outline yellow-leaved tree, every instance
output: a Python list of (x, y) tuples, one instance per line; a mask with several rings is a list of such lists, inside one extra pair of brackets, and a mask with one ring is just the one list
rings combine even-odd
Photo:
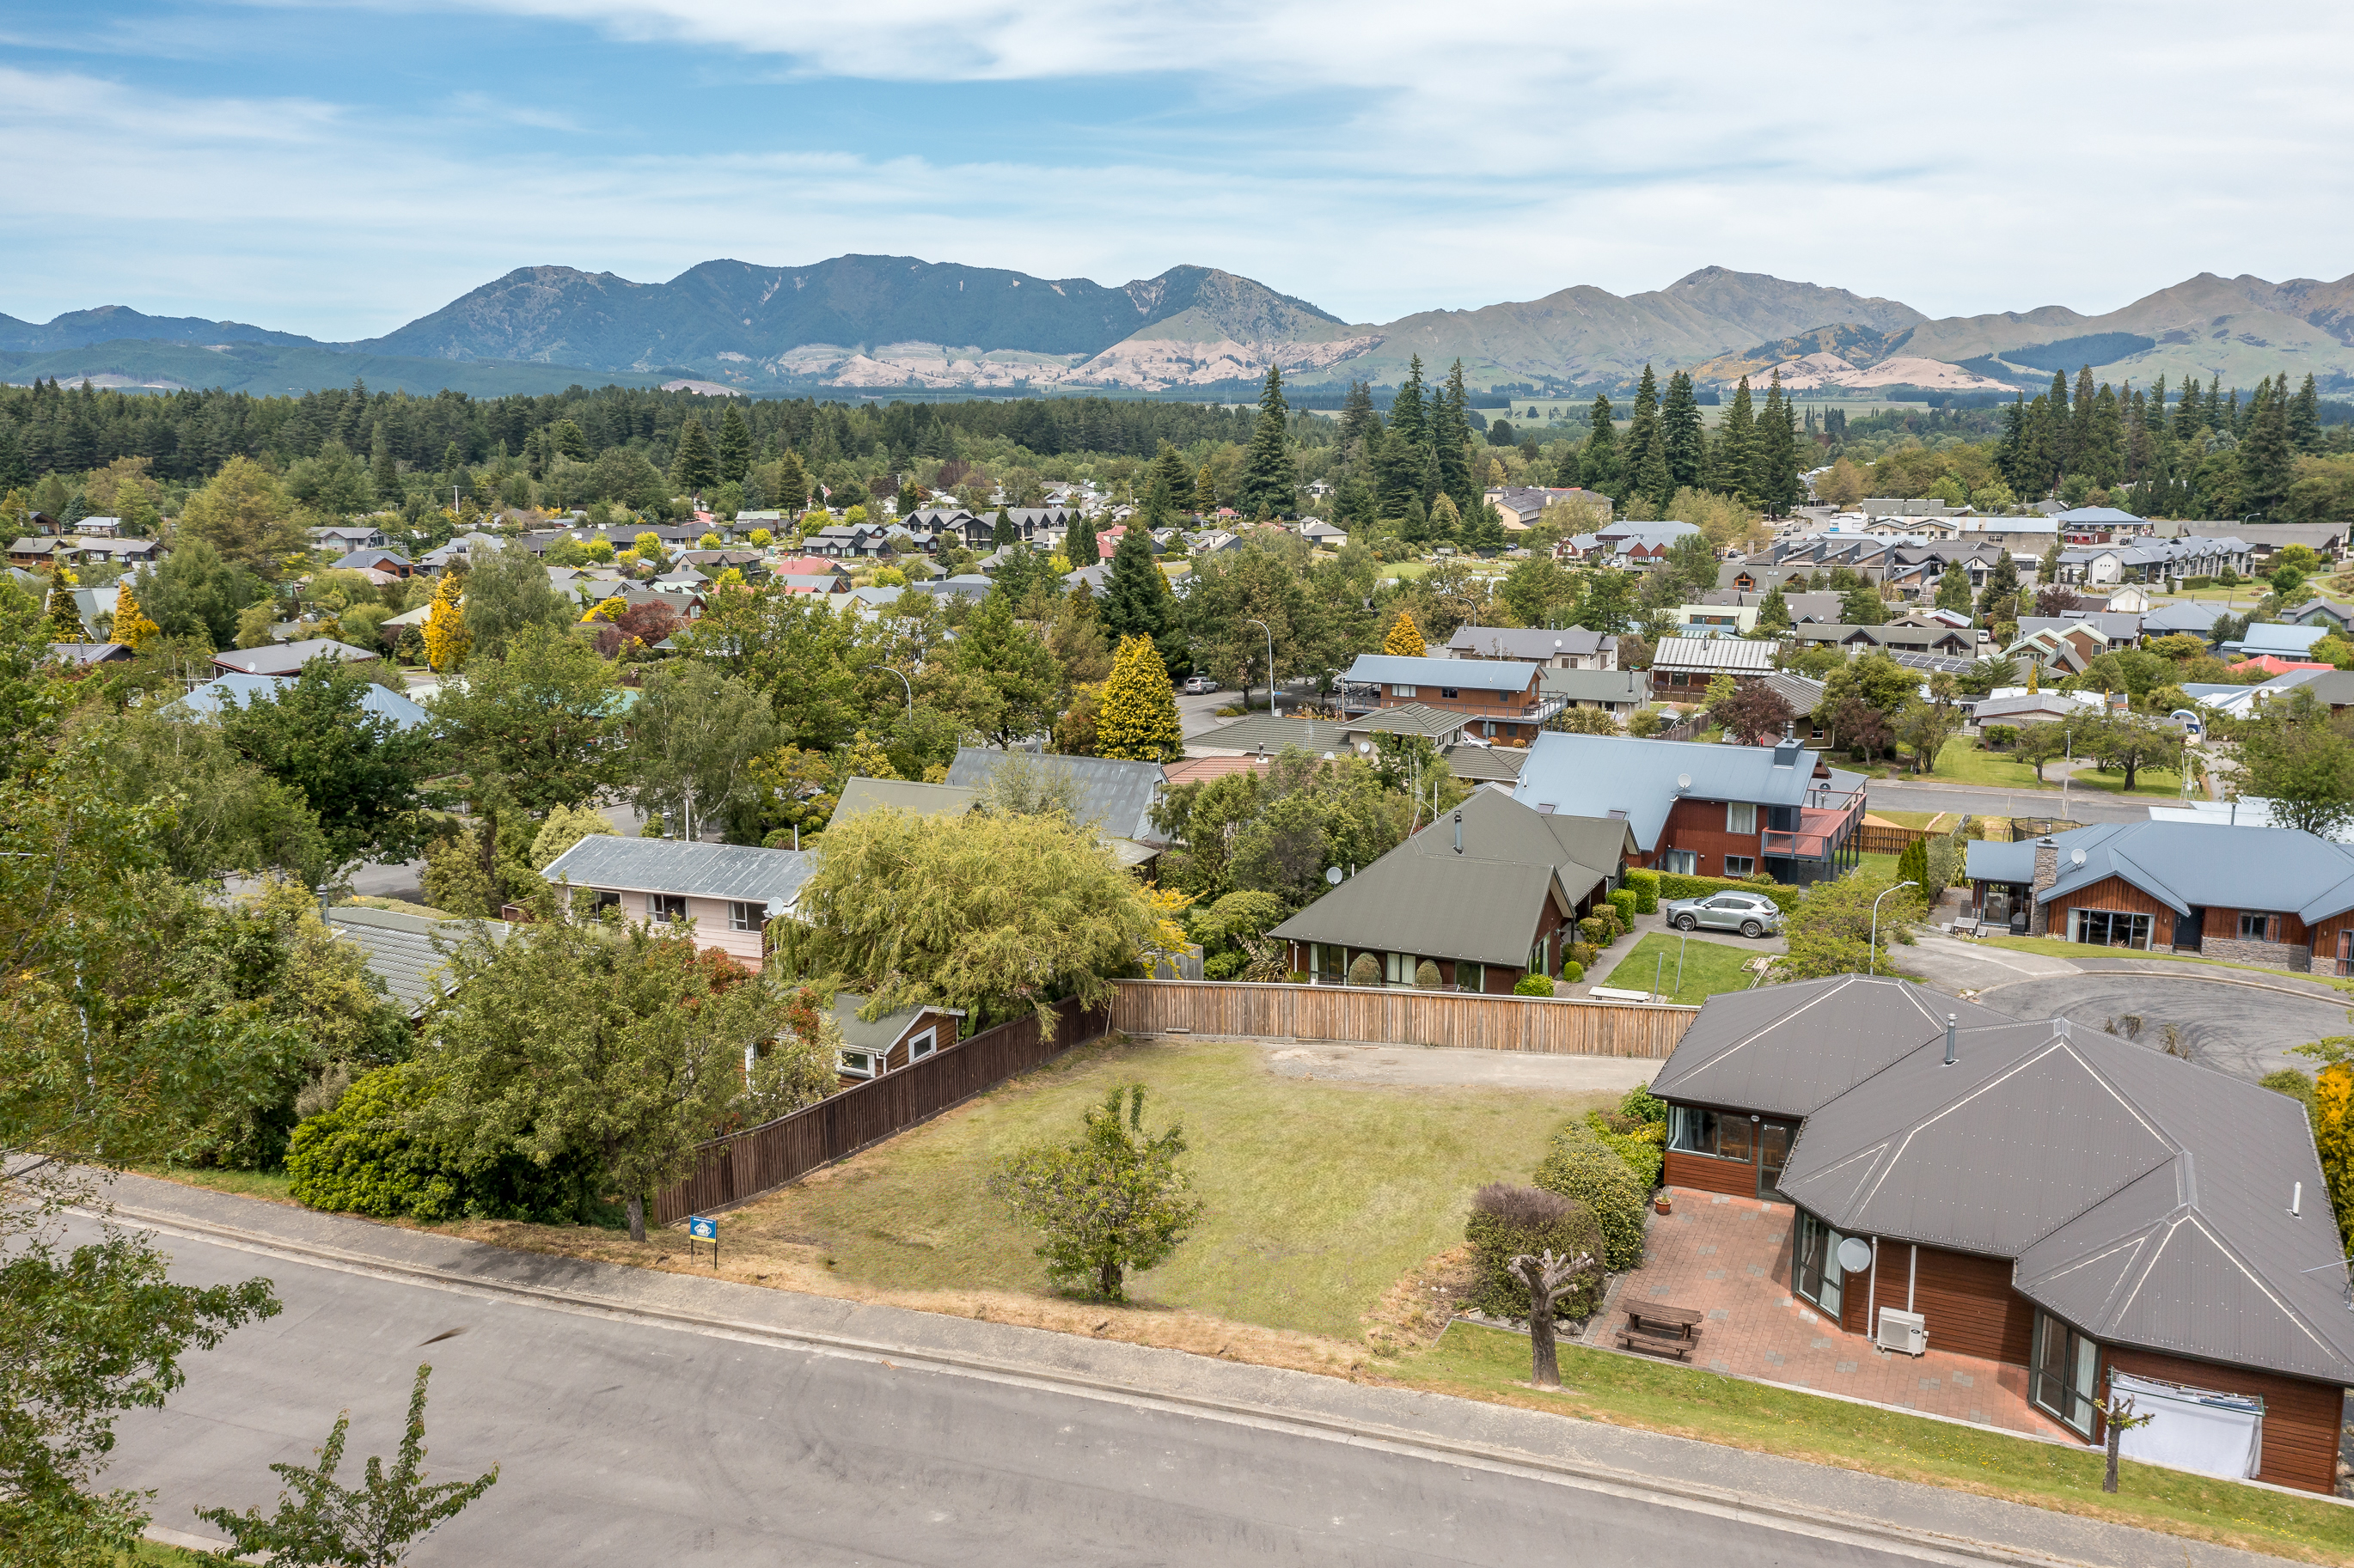
[(461, 599), (455, 576), (444, 575), (438, 582), (422, 634), (429, 665), (436, 673), (452, 673), (462, 666), (472, 641), (464, 621)]
[(1426, 652), (1425, 641), (1418, 627), (1408, 611), (1402, 609), (1389, 629), (1383, 646), (1384, 654), (1422, 658)]
[(146, 615), (136, 599), (132, 580), (126, 578), (120, 586), (111, 630), (111, 640), (137, 650), (147, 640), (161, 631), (158, 624)]
[(584, 620), (617, 621), (628, 608), (626, 600), (617, 595), (606, 599), (596, 605), (583, 617)]
[(2315, 1081), (2312, 1119), (2317, 1149), (2344, 1244), (2354, 1252), (2354, 1065), (2341, 1060), (2321, 1070)]
[(1150, 638), (1134, 635), (1123, 638), (1116, 652), (1112, 671), (1103, 685), (1096, 724), (1096, 755), (1105, 758), (1174, 762), (1183, 756), (1182, 738), (1172, 689), (1163, 663)]

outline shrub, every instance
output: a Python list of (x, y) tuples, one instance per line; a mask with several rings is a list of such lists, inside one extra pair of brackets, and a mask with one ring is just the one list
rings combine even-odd
[(2019, 737), (2019, 726), (2004, 725), (1990, 725), (1982, 727), (1980, 738), (1982, 747), (1988, 749), (2005, 749), (2015, 744)]
[(1665, 1125), (1596, 1112), (1588, 1114), (1587, 1124), (1597, 1140), (1619, 1157), (1638, 1180), (1645, 1195), (1659, 1187), (1663, 1164)]
[(1628, 1091), (1621, 1100), (1618, 1109), (1620, 1115), (1633, 1120), (1664, 1125), (1668, 1119), (1668, 1103), (1655, 1096), (1648, 1085), (1638, 1085)]
[(1624, 878), (1626, 887), (1633, 891), (1636, 898), (1635, 912), (1638, 914), (1657, 914), (1659, 895), (1659, 874), (1655, 871), (1637, 869), (1627, 872)]
[[(1530, 1306), (1526, 1282), (1510, 1267), (1513, 1257), (1552, 1250), (1557, 1255), (1590, 1254), (1600, 1261), (1604, 1251), (1600, 1231), (1583, 1205), (1540, 1188), (1498, 1183), (1479, 1190), (1465, 1230), (1478, 1273), (1470, 1306), (1486, 1316), (1525, 1319)], [(1598, 1306), (1603, 1270), (1597, 1266), (1555, 1302), (1555, 1319), (1588, 1318)]]
[(1638, 897), (1632, 889), (1621, 888), (1611, 893), (1608, 896), (1609, 903), (1616, 912), (1621, 927), (1629, 931), (1633, 928), (1638, 910)]
[(1606, 945), (1611, 938), (1609, 924), (1599, 914), (1582, 918), (1577, 923), (1578, 932), (1585, 943), (1596, 948)]
[(1204, 975), (1206, 980), (1227, 980), (1235, 979), (1246, 966), (1249, 960), (1247, 955), (1238, 950), (1229, 950), (1207, 957), (1204, 963)]
[(1643, 1256), (1643, 1213), (1647, 1194), (1635, 1172), (1618, 1154), (1603, 1145), (1584, 1122), (1575, 1122), (1560, 1130), (1534, 1177), (1534, 1184), (1585, 1206), (1600, 1230), (1604, 1245), (1603, 1264), (1611, 1272), (1623, 1272), (1639, 1266)]
[(1416, 966), (1415, 985), (1417, 989), (1431, 991), (1442, 989), (1440, 971), (1435, 961), (1425, 958)]
[(1592, 967), (1597, 955), (1596, 949), (1592, 944), (1581, 941), (1571, 944), (1568, 952), (1569, 959), (1582, 969)]
[(1584, 976), (1584, 965), (1574, 959), (1564, 961), (1561, 978), (1564, 982), (1573, 984), (1582, 982)]
[(1553, 995), (1553, 982), (1542, 973), (1532, 973), (1524, 976), (1513, 988), (1513, 994), (1524, 996), (1549, 997)]
[(1360, 953), (1351, 965), (1347, 976), (1348, 983), (1353, 986), (1380, 986), (1384, 981), (1382, 964), (1370, 953)]
[(1761, 875), (1746, 879), (1734, 878), (1718, 878), (1660, 873), (1659, 878), (1661, 896), (1670, 899), (1704, 897), (1719, 891), (1733, 889), (1765, 893), (1786, 915), (1795, 909), (1804, 895), (1805, 889), (1774, 884), (1769, 876)]

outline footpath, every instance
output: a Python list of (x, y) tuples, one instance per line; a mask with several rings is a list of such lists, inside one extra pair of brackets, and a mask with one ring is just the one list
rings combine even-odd
[(889, 1358), (894, 1363), (1277, 1429), (1450, 1463), (1534, 1474), (1559, 1484), (1767, 1526), (1937, 1563), (2076, 1563), (2132, 1568), (2164, 1563), (2203, 1568), (2278, 1563), (2277, 1559), (1953, 1491), (1691, 1440), (1457, 1398), (1013, 1326), (528, 1253), (125, 1175), (107, 1190), (119, 1222), (161, 1234), (233, 1247), (260, 1256), (467, 1295), (822, 1354)]

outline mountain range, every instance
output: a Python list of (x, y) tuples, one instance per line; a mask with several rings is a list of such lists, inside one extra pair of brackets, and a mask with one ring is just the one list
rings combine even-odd
[(373, 386), (428, 392), (449, 387), (477, 395), (553, 390), (578, 381), (691, 387), (715, 392), (1108, 390), (1233, 396), (1278, 364), (1291, 385), (1398, 384), (1416, 355), (1433, 377), (1459, 357), (1475, 389), (1617, 387), (1644, 366), (1690, 369), (1703, 386), (1781, 371), (1787, 386), (1818, 393), (1885, 393), (1894, 387), (2007, 393), (2089, 363), (2107, 381), (2216, 376), (2235, 387), (2283, 371), (2335, 391), (2354, 387), (2354, 276), (2331, 282), (2200, 275), (2103, 314), (2060, 307), (1938, 320), (1897, 301), (1710, 266), (1659, 290), (1622, 296), (1578, 285), (1533, 300), (1356, 324), (1232, 271), (1188, 265), (1119, 286), (898, 257), (848, 255), (795, 269), (713, 260), (660, 284), (551, 265), (518, 269), (377, 339), (335, 344), (235, 323), (149, 316), (120, 305), (67, 313), (40, 325), (0, 314), (0, 377), (159, 387), (221, 385), (258, 392), (296, 391), (364, 377)]

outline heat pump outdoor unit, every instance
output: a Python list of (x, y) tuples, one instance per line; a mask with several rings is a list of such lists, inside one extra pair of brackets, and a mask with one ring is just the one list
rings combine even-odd
[(1882, 1349), (1916, 1356), (1925, 1355), (1928, 1335), (1924, 1316), (1918, 1313), (1883, 1307), (1880, 1311), (1875, 1342)]

